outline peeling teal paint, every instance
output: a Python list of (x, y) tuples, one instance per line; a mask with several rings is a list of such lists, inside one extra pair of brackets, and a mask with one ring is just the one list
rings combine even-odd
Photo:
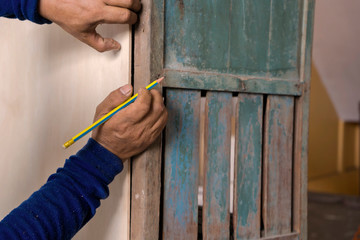
[(291, 206), (292, 182), (293, 132), (294, 98), (287, 96), (268, 96), (267, 101), (267, 111), (265, 114), (265, 144), (264, 148), (267, 149), (264, 156), (264, 163), (268, 167), (265, 169), (267, 178), (265, 179), (267, 187), (265, 194), (264, 212), (265, 230), (265, 236), (270, 236), (290, 233), (291, 229), (291, 218), (292, 210)]
[(205, 147), (206, 151), (205, 156), (205, 184), (204, 189), (205, 193), (204, 204), (204, 213), (203, 215), (205, 236), (209, 236), (209, 239), (227, 239), (229, 235), (229, 230), (230, 218), (229, 210), (230, 162), (230, 146), (231, 124), (232, 98), (232, 94), (223, 92), (207, 92), (206, 99), (206, 109), (205, 142)]
[(288, 1), (252, 0), (165, 0), (165, 68), (176, 69), (201, 70), (225, 73), (267, 77), (295, 78), (299, 76), (299, 57), (300, 43), (299, 39), (301, 28), (300, 8), (301, 0)]
[[(239, 126), (237, 135), (238, 137), (238, 143), (236, 147), (238, 149), (238, 153), (236, 157), (237, 165), (236, 173), (237, 189), (236, 203), (237, 205), (237, 231), (236, 231), (238, 239), (244, 239), (242, 229), (250, 226), (255, 228), (259, 225), (259, 214), (260, 208), (259, 204), (261, 188), (261, 176), (262, 134), (262, 117), (263, 101), (261, 95), (251, 95), (241, 94), (239, 97), (238, 107), (237, 109), (239, 118), (238, 121)], [(253, 234), (257, 234), (255, 229)]]
[[(165, 159), (165, 175), (164, 208), (164, 225), (169, 225), (173, 228), (179, 231), (187, 231), (187, 229), (197, 227), (197, 196), (198, 176), (199, 148), (199, 125), (200, 91), (186, 91), (169, 89), (166, 93), (166, 98), (169, 115), (169, 123), (166, 128)], [(182, 236), (187, 236), (187, 232)]]

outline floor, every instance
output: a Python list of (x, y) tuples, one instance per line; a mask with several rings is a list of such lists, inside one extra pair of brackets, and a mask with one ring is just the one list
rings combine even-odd
[(360, 233), (355, 239), (354, 236), (360, 229), (360, 197), (356, 197), (344, 196), (325, 194), (309, 193), (308, 218), (308, 232), (309, 240), (347, 240), (345, 239), (355, 240), (360, 239)]

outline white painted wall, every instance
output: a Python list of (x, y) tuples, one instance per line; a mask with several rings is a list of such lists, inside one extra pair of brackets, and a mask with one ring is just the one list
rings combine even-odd
[(359, 122), (360, 84), (360, 32), (359, 28), (360, 16), (360, 0), (318, 0), (315, 5), (314, 37), (313, 52), (313, 61), (319, 73), (321, 79), (334, 105), (340, 119), (346, 122)]
[[(118, 52), (99, 53), (67, 34), (55, 24), (41, 26), (28, 22), (23, 22), (1, 18), (0, 23), (1, 34), (0, 39), (0, 132), (1, 136), (0, 145), (0, 217), (1, 219), (47, 181), (48, 176), (55, 172), (57, 168), (63, 166), (64, 160), (83, 146), (88, 138), (80, 141), (67, 150), (62, 149), (62, 144), (92, 122), (96, 106), (111, 91), (129, 82), (130, 68), (130, 33), (128, 25), (102, 26), (101, 32), (106, 36), (114, 36), (122, 46), (122, 50)], [(128, 233), (129, 201), (129, 178), (128, 165), (110, 186), (110, 197), (104, 201), (93, 219), (80, 232), (74, 239), (96, 239), (127, 239)]]

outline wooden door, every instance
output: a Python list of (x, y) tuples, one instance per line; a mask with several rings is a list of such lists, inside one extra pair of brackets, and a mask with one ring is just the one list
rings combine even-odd
[[(166, 76), (162, 90), (169, 113), (169, 121), (162, 139), (132, 161), (131, 239), (231, 239), (307, 239), (306, 215), (307, 205), (307, 140), (310, 67), (314, 0), (279, 1), (187, 0), (145, 0), (143, 4), (143, 15), (135, 31), (134, 60), (134, 74), (135, 88), (146, 85), (149, 81), (161, 75)], [(231, 117), (235, 118), (235, 150), (234, 189), (230, 189), (230, 157)], [(201, 98), (205, 98), (204, 152), (200, 152), (200, 120)], [(203, 206), (199, 206), (198, 198), (200, 178), (203, 174)], [(199, 173), (200, 159), (204, 155), (204, 173)], [(233, 190), (234, 210), (230, 211), (230, 194)]]

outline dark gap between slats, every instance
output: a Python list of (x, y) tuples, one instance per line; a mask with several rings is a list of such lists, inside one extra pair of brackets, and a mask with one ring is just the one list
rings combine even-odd
[[(202, 240), (203, 239), (202, 228), (202, 208), (203, 210), (202, 206), (199, 206), (198, 209), (198, 240)], [(234, 236), (233, 223), (233, 215), (234, 214), (230, 213), (230, 227), (229, 231), (230, 235), (230, 240), (234, 240)]]
[[(165, 164), (165, 160), (164, 162), (165, 156), (165, 133), (166, 125), (164, 130), (163, 131), (162, 136), (161, 159), (160, 157), (161, 163), (161, 178), (160, 180), (161, 184), (160, 200), (159, 227), (159, 240), (162, 240), (163, 236), (163, 216), (164, 196), (164, 180)], [(166, 99), (164, 96), (166, 96), (166, 88), (163, 88), (163, 92), (162, 93), (164, 98), (164, 103), (166, 107)]]
[[(206, 95), (207, 91), (203, 90), (201, 92), (200, 123), (200, 148), (199, 155), (200, 153), (199, 160), (200, 160), (199, 165), (199, 197), (202, 201), (199, 201), (198, 210), (198, 239), (203, 239), (202, 228), (203, 222), (202, 214), (203, 206), (203, 185), (204, 181), (203, 180), (205, 176), (204, 165), (204, 143), (205, 134), (204, 136), (205, 128), (205, 120), (206, 116), (205, 115)], [(234, 234), (233, 211), (233, 207), (230, 211), (230, 216), (229, 231), (230, 239), (234, 239)], [(237, 100), (238, 95), (237, 91), (232, 93), (233, 98), (233, 102), (232, 117), (235, 117), (235, 111)], [(235, 145), (232, 145), (231, 150), (231, 154), (232, 158), (230, 160), (234, 166), (235, 157)], [(230, 188), (230, 192), (234, 193), (234, 172), (235, 170), (233, 166), (231, 170), (232, 174), (232, 178), (230, 179), (233, 183), (233, 188)], [(231, 131), (232, 135), (235, 134), (235, 126), (231, 126)], [(231, 198), (230, 198), (233, 204), (233, 193)]]
[(296, 100), (299, 98), (294, 97), (294, 103), (293, 122), (293, 134), (292, 153), (292, 177), (291, 200), (291, 232), (295, 231), (294, 230), (294, 202), (295, 178), (295, 143), (296, 131), (295, 133), (296, 127), (296, 115), (297, 107)]
[(268, 96), (267, 95), (263, 95), (263, 118), (262, 137), (262, 147), (261, 166), (261, 186), (260, 205), (260, 237), (262, 237), (264, 236), (264, 232), (263, 205), (263, 194), (264, 184), (263, 186), (264, 178), (264, 160), (263, 162), (264, 157), (265, 129), (265, 119), (267, 108), (267, 100)]
[[(134, 51), (135, 53), (135, 25), (132, 26), (131, 37), (131, 68), (130, 81), (132, 86), (134, 86), (134, 76), (135, 56)], [(132, 159), (134, 158), (131, 158), (130, 165), (130, 204), (130, 210), (129, 217), (130, 221), (129, 226), (129, 231), (131, 234), (131, 218), (132, 210), (131, 212), (132, 202)]]

